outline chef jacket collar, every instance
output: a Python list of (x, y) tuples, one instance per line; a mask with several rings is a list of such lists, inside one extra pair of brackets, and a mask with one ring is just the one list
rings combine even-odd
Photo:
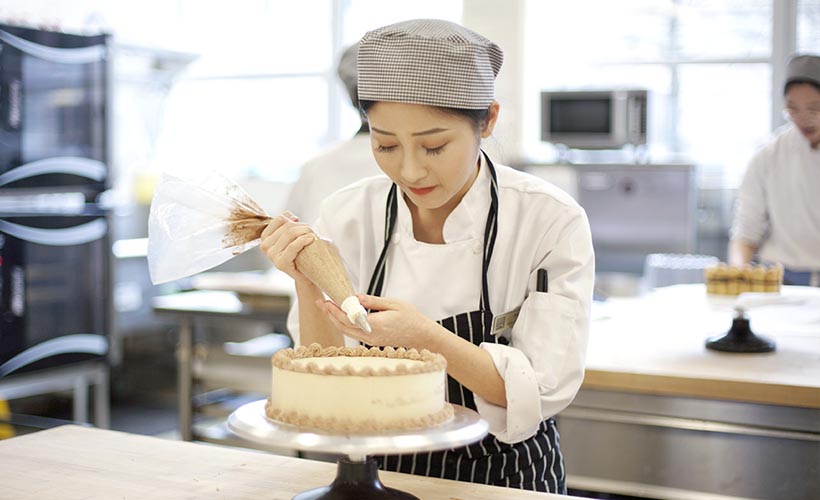
[[(484, 155), (479, 153), (479, 172), (473, 184), (444, 223), (443, 234), (445, 244), (474, 239), (483, 239), (487, 216), (490, 204), (490, 182), (488, 169)], [(398, 226), (400, 231), (410, 238), (414, 238), (411, 214), (404, 196), (401, 196), (401, 201), (398, 205)]]

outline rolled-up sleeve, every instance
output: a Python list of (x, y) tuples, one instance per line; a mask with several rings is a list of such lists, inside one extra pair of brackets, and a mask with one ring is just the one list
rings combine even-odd
[[(594, 258), (588, 222), (580, 208), (580, 214), (569, 222), (557, 237), (542, 242), (544, 256), (533, 271), (529, 281), (529, 292), (521, 307), (519, 316), (512, 330), (510, 345), (484, 343), (480, 346), (490, 354), (500, 375), (504, 379), (507, 399), (507, 408), (494, 405), (475, 395), (478, 412), (490, 423), (490, 432), (503, 442), (512, 443), (523, 440), (533, 435), (543, 420), (556, 414), (571, 403), (583, 381), (594, 276)], [(535, 291), (536, 272), (540, 268), (548, 269), (550, 279), (548, 293)]]
[(759, 153), (750, 163), (738, 192), (735, 208), (735, 213), (731, 231), (731, 238), (745, 241), (759, 247), (769, 232), (769, 216), (767, 208), (765, 173), (765, 157)]

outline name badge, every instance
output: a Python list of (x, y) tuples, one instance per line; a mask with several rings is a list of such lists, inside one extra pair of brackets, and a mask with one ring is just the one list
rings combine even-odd
[(517, 319), (520, 312), (520, 307), (514, 310), (494, 317), (491, 332), (493, 336), (498, 336), (508, 330), (511, 330)]

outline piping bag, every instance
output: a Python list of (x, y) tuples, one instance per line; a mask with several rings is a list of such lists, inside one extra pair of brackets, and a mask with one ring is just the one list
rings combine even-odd
[[(164, 173), (158, 180), (151, 206), (149, 221), (148, 261), (152, 282), (158, 284), (190, 276), (214, 267), (258, 245), (264, 230), (272, 218), (237, 184), (216, 172), (210, 172), (196, 179), (185, 179)], [(338, 305), (347, 315), (350, 321), (369, 334), (372, 330), (366, 319), (366, 312), (359, 302), (337, 249), (330, 241), (317, 237), (296, 256), (296, 267)], [(286, 213), (285, 217), (298, 220)]]
[(317, 237), (297, 254), (295, 261), (296, 268), (335, 302), (344, 311), (351, 322), (367, 333), (371, 333), (371, 328), (366, 318), (367, 312), (359, 302), (337, 249), (333, 243), (325, 239)]

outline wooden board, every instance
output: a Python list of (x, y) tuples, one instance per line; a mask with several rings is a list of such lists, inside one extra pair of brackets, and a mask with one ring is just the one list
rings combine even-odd
[[(297, 493), (329, 484), (335, 476), (336, 464), (235, 449), (162, 439), (76, 426), (64, 426), (48, 430), (0, 441), (0, 470), (2, 474), (0, 498), (19, 500), (144, 500), (218, 499), (247, 500), (289, 500)], [(380, 477), (387, 486), (411, 493), (425, 500), (556, 499), (568, 497), (386, 472), (381, 472)]]
[(700, 379), (689, 377), (680, 377), (595, 370), (586, 370), (583, 387), (588, 389), (609, 390), (671, 396), (700, 397), (704, 398), (820, 409), (820, 389), (794, 386), (709, 379)]

